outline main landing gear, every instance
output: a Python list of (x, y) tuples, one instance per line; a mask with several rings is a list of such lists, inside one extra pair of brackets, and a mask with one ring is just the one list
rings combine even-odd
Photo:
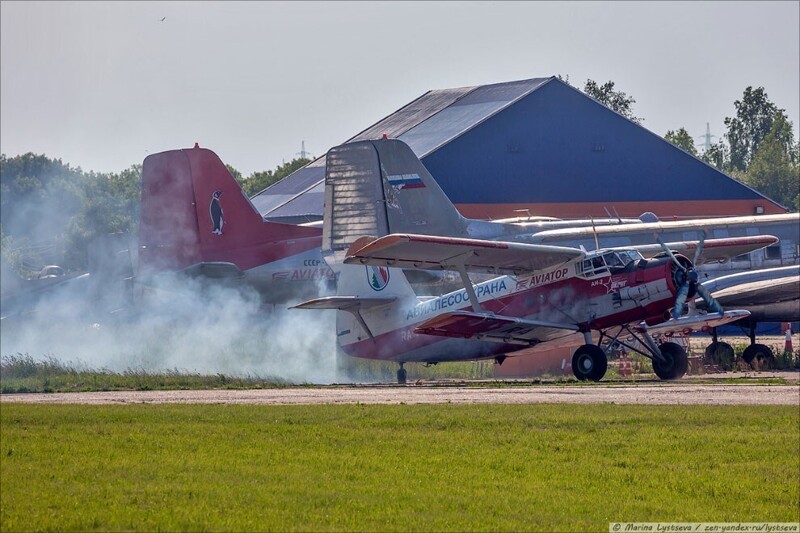
[(705, 348), (705, 359), (725, 370), (731, 370), (733, 367), (734, 358), (735, 356), (733, 347), (729, 344), (718, 340), (717, 332), (716, 328), (712, 328), (711, 332), (712, 338), (712, 343)]
[(744, 361), (752, 366), (752, 362), (755, 360), (759, 362), (772, 359), (774, 355), (771, 349), (765, 345), (756, 343), (755, 330), (757, 324), (755, 321), (751, 321), (749, 325), (749, 336), (751, 344), (742, 352), (742, 358)]
[(608, 364), (606, 353), (603, 349), (593, 343), (590, 331), (583, 332), (585, 344), (579, 347), (573, 355), (572, 362), (572, 367), (573, 373), (578, 380), (583, 381), (599, 381), (605, 375)]
[[(733, 369), (734, 363), (734, 351), (731, 345), (727, 343), (718, 341), (716, 328), (711, 331), (712, 339), (712, 343), (706, 348), (705, 353), (707, 359), (723, 368), (727, 370)], [(757, 323), (750, 320), (749, 327), (749, 331), (750, 345), (742, 352), (742, 360), (752, 366), (754, 361), (761, 362), (771, 360), (774, 356), (773, 351), (767, 346), (756, 342), (755, 330)]]
[(401, 362), (399, 364), (400, 366), (397, 372), (397, 380), (398, 384), (406, 384), (407, 376), (407, 372), (405, 368), (404, 370), (404, 364), (405, 363)]
[(572, 360), (572, 369), (576, 378), (581, 381), (599, 381), (606, 373), (608, 363), (606, 354), (603, 349), (596, 345), (592, 344), (584, 344), (577, 349), (574, 354)]
[[(661, 380), (673, 380), (681, 378), (688, 370), (688, 359), (685, 349), (681, 346), (672, 342), (665, 342), (659, 345), (655, 343), (651, 336), (646, 333), (638, 334), (626, 326), (621, 326), (613, 338), (604, 331), (600, 332), (599, 344), (603, 344), (604, 337), (610, 339), (609, 346), (616, 343), (651, 359), (654, 371)], [(598, 346), (591, 343), (591, 336), (587, 331), (584, 335), (587, 343), (576, 350), (572, 364), (573, 372), (579, 380), (590, 380), (597, 381), (602, 378), (606, 371), (607, 365), (607, 359), (604, 351)], [(637, 341), (640, 347), (635, 347), (619, 338), (624, 332)]]
[(658, 345), (662, 358), (652, 357), (652, 363), (654, 371), (659, 378), (663, 380), (671, 380), (678, 379), (688, 372), (688, 357), (683, 347), (673, 342), (666, 342)]

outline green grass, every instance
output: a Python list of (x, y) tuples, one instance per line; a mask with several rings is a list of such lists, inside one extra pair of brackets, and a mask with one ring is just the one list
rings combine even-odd
[[(65, 362), (52, 357), (37, 359), (27, 354), (16, 354), (0, 357), (0, 389), (1, 393), (107, 391), (114, 390), (245, 389), (275, 388), (290, 385), (287, 381), (272, 377), (252, 376), (237, 376), (218, 374), (207, 375), (179, 369), (156, 371), (139, 368), (116, 372), (110, 370), (89, 368), (79, 363)], [(455, 379), (488, 379), (493, 377), (493, 363), (489, 361), (469, 361), (426, 366), (421, 364), (407, 365), (409, 382), (420, 380)], [(340, 373), (343, 381), (394, 383), (396, 379), (397, 363), (356, 359), (347, 357), (340, 360)]]
[[(121, 372), (91, 369), (52, 358), (37, 360), (27, 355), (20, 354), (0, 358), (0, 392), (5, 393), (30, 393), (107, 391), (126, 390), (157, 390), (252, 389), (277, 388), (295, 385), (278, 379), (255, 376), (235, 376), (220, 374), (207, 375), (179, 370), (152, 371), (141, 369), (131, 369)], [(652, 374), (620, 377), (612, 366), (599, 385), (592, 382), (580, 382), (571, 376), (540, 377), (523, 380), (494, 380), (491, 361), (445, 363), (427, 367), (421, 364), (407, 364), (409, 382), (439, 380), (438, 386), (451, 385), (478, 387), (509, 387), (547, 385), (594, 386), (648, 382), (668, 384), (656, 379)], [(395, 383), (396, 364), (348, 358), (343, 362), (342, 379), (352, 379), (358, 382), (369, 382)], [(722, 378), (706, 379), (701, 376), (689, 376), (678, 382), (682, 384), (697, 384), (701, 383), (730, 384), (738, 383), (772, 385), (798, 383), (784, 378)]]
[(4, 404), (0, 410), (0, 530), (32, 530), (494, 530), (607, 530), (609, 521), (797, 521), (800, 510), (800, 415), (796, 407), (716, 406), (514, 405), (363, 405), (285, 406), (165, 405), (89, 406)]
[(4, 357), (0, 360), (0, 392), (5, 393), (43, 392), (73, 392), (127, 390), (232, 389), (252, 389), (281, 387), (288, 384), (284, 381), (253, 376), (233, 376), (221, 374), (206, 375), (177, 369), (160, 371), (153, 371), (142, 369), (129, 369), (122, 372), (115, 372), (104, 369), (99, 370), (87, 368), (71, 363), (63, 362), (51, 357), (39, 360), (28, 355), (18, 354)]

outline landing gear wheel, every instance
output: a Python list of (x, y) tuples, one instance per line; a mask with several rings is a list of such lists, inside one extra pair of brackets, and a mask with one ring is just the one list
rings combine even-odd
[(705, 357), (707, 361), (713, 364), (719, 365), (722, 369), (729, 370), (733, 369), (734, 351), (730, 344), (723, 342), (713, 342), (705, 349)]
[(773, 358), (773, 353), (770, 348), (762, 344), (752, 344), (746, 348), (742, 354), (742, 358), (746, 363), (751, 364), (756, 359), (759, 361), (768, 360)]
[(604, 351), (598, 346), (586, 344), (579, 347), (575, 352), (572, 359), (572, 369), (575, 376), (578, 380), (584, 381), (588, 380), (595, 381), (599, 381), (605, 375), (607, 368), (607, 358)]
[(667, 342), (659, 345), (659, 350), (666, 361), (662, 361), (657, 358), (653, 358), (652, 363), (654, 371), (659, 378), (663, 380), (671, 380), (678, 379), (684, 375), (688, 369), (688, 359), (685, 350), (678, 344), (671, 342)]
[(397, 372), (397, 378), (398, 384), (406, 384), (407, 375), (407, 371), (403, 368), (402, 363), (401, 365)]

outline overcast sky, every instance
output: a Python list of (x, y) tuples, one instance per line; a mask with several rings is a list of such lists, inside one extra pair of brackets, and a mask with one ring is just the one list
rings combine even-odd
[(707, 121), (716, 136), (724, 134), (723, 117), (735, 115), (734, 102), (748, 85), (765, 87), (770, 99), (786, 111), (797, 132), (800, 119), (800, 2), (423, 2), (284, 3), (280, 2), (1, 2), (0, 150), (9, 156), (27, 152), (43, 153), (85, 170), (118, 171), (140, 162), (149, 153), (191, 146), (196, 140), (245, 174), (270, 169), (297, 156), (303, 140), (309, 152), (319, 155), (431, 89), (478, 85), (561, 74), (581, 89), (587, 78), (602, 82), (609, 80), (636, 100), (634, 113), (645, 119), (643, 125), (659, 135), (684, 126), (694, 137), (704, 134)]

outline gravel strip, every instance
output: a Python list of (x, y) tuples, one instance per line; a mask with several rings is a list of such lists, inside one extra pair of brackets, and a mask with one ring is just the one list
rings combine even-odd
[(36, 394), (0, 394), (1, 403), (121, 404), (160, 404), (164, 403), (290, 405), (301, 404), (439, 404), (443, 403), (470, 404), (500, 403), (507, 404), (552, 403), (592, 404), (599, 403), (619, 404), (718, 405), (800, 405), (800, 385), (698, 384), (666, 384), (660, 385), (639, 385), (591, 386), (459, 387), (366, 385), (356, 386), (298, 387), (252, 390), (115, 391)]

